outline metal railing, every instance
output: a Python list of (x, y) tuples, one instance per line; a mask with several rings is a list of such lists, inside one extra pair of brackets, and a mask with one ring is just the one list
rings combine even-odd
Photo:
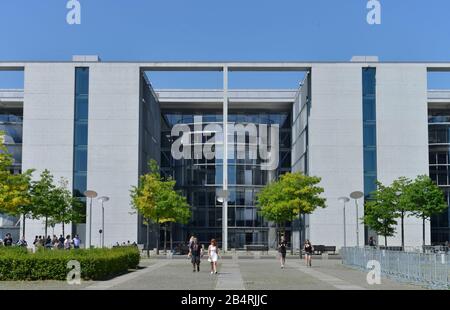
[(399, 251), (381, 250), (377, 248), (365, 247), (349, 247), (342, 248), (340, 252), (342, 257), (343, 264), (367, 271), (367, 265), (369, 261), (379, 261), (381, 268), (381, 274), (390, 278), (403, 282), (414, 283), (437, 289), (450, 289), (450, 256), (448, 252), (433, 253), (409, 252)]

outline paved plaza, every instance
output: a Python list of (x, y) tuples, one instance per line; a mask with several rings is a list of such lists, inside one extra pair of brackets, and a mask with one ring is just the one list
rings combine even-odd
[(21, 289), (34, 290), (43, 289), (60, 290), (64, 289), (69, 290), (134, 290), (138, 289), (149, 290), (348, 290), (418, 290), (423, 288), (416, 285), (400, 283), (382, 277), (382, 285), (369, 285), (366, 281), (366, 273), (343, 266), (340, 259), (314, 259), (312, 268), (306, 268), (304, 262), (296, 258), (287, 259), (286, 269), (280, 269), (279, 262), (274, 258), (236, 258), (221, 259), (219, 266), (219, 271), (217, 275), (210, 275), (208, 262), (204, 260), (201, 265), (201, 271), (194, 273), (188, 259), (179, 258), (175, 259), (142, 259), (140, 269), (107, 281), (82, 281), (81, 285), (69, 285), (65, 282), (57, 281), (15, 282), (0, 282), (0, 290), (11, 289)]

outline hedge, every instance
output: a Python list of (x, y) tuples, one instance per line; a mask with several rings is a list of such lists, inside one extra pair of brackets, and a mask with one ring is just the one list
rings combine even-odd
[(41, 249), (35, 253), (30, 253), (25, 249), (17, 247), (8, 248), (4, 247), (0, 248), (0, 281), (35, 280), (66, 280), (67, 275), (70, 270), (67, 267), (67, 263), (72, 260), (79, 261), (81, 268), (81, 278), (85, 280), (105, 280), (126, 272), (130, 269), (136, 269), (139, 263), (140, 257), (139, 250), (135, 247), (119, 247), (111, 249), (92, 249), (52, 250)]

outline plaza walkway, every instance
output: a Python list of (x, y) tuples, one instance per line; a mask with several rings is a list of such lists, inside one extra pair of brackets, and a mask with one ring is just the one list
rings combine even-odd
[(56, 289), (115, 290), (119, 289), (132, 290), (140, 289), (149, 290), (263, 290), (271, 289), (278, 290), (414, 290), (424, 289), (419, 286), (399, 283), (382, 277), (382, 285), (369, 285), (366, 281), (366, 273), (343, 266), (340, 260), (335, 259), (321, 260), (314, 260), (312, 269), (305, 267), (304, 262), (296, 258), (287, 259), (286, 269), (280, 269), (279, 262), (274, 258), (235, 258), (221, 259), (218, 275), (210, 275), (208, 263), (205, 259), (201, 265), (201, 272), (192, 272), (190, 262), (187, 258), (169, 259), (143, 259), (140, 264), (143, 268), (108, 281), (83, 281), (81, 285), (69, 285), (64, 282), (52, 281), (28, 282), (0, 282), (0, 290), (7, 289)]

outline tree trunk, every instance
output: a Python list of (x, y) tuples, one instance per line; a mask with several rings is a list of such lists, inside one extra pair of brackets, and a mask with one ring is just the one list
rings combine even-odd
[(387, 236), (386, 235), (384, 236), (385, 242), (385, 247), (387, 251)]
[(22, 235), (25, 240), (25, 232), (26, 218), (26, 214), (23, 214), (23, 219), (22, 223), (23, 221), (22, 228)]
[(173, 251), (173, 224), (171, 221), (170, 226), (170, 249), (172, 253)]
[(276, 224), (275, 231), (276, 229), (276, 238), (275, 243), (276, 241), (275, 248), (276, 249), (278, 249), (279, 239), (279, 229), (278, 225), (279, 226), (278, 222), (274, 223)]
[(45, 237), (44, 235), (45, 238), (43, 239), (47, 238), (47, 232), (48, 222), (48, 218), (46, 215), (45, 220), (45, 231), (44, 229), (45, 233)]
[(300, 261), (302, 258), (302, 248), (301, 246), (303, 229), (302, 224), (303, 226), (302, 215), (300, 212), (299, 217), (299, 251)]
[(149, 243), (150, 235), (150, 230), (149, 228), (150, 222), (151, 221), (147, 220), (147, 225), (146, 242), (147, 256), (149, 259), (150, 255)]
[(156, 255), (159, 255), (159, 251), (160, 235), (160, 225), (158, 220), (157, 223), (157, 238), (156, 242), (157, 240), (156, 245)]
[(167, 222), (164, 226), (164, 253), (167, 254), (166, 242), (167, 238)]
[(293, 234), (294, 230), (293, 221), (294, 221), (292, 217), (291, 222), (291, 235), (290, 239), (291, 249), (291, 255), (294, 255), (294, 248), (293, 243), (294, 245), (293, 240), (294, 242), (293, 238)]
[(66, 223), (62, 222), (62, 233), (64, 237), (65, 235), (65, 224)]
[(404, 212), (402, 212), (401, 215), (401, 243), (402, 251), (404, 251), (404, 245), (405, 247), (404, 240)]
[(422, 231), (423, 235), (423, 241), (422, 239), (423, 243), (423, 248), (425, 249), (426, 242), (425, 241), (425, 217), (422, 217), (423, 223)]

